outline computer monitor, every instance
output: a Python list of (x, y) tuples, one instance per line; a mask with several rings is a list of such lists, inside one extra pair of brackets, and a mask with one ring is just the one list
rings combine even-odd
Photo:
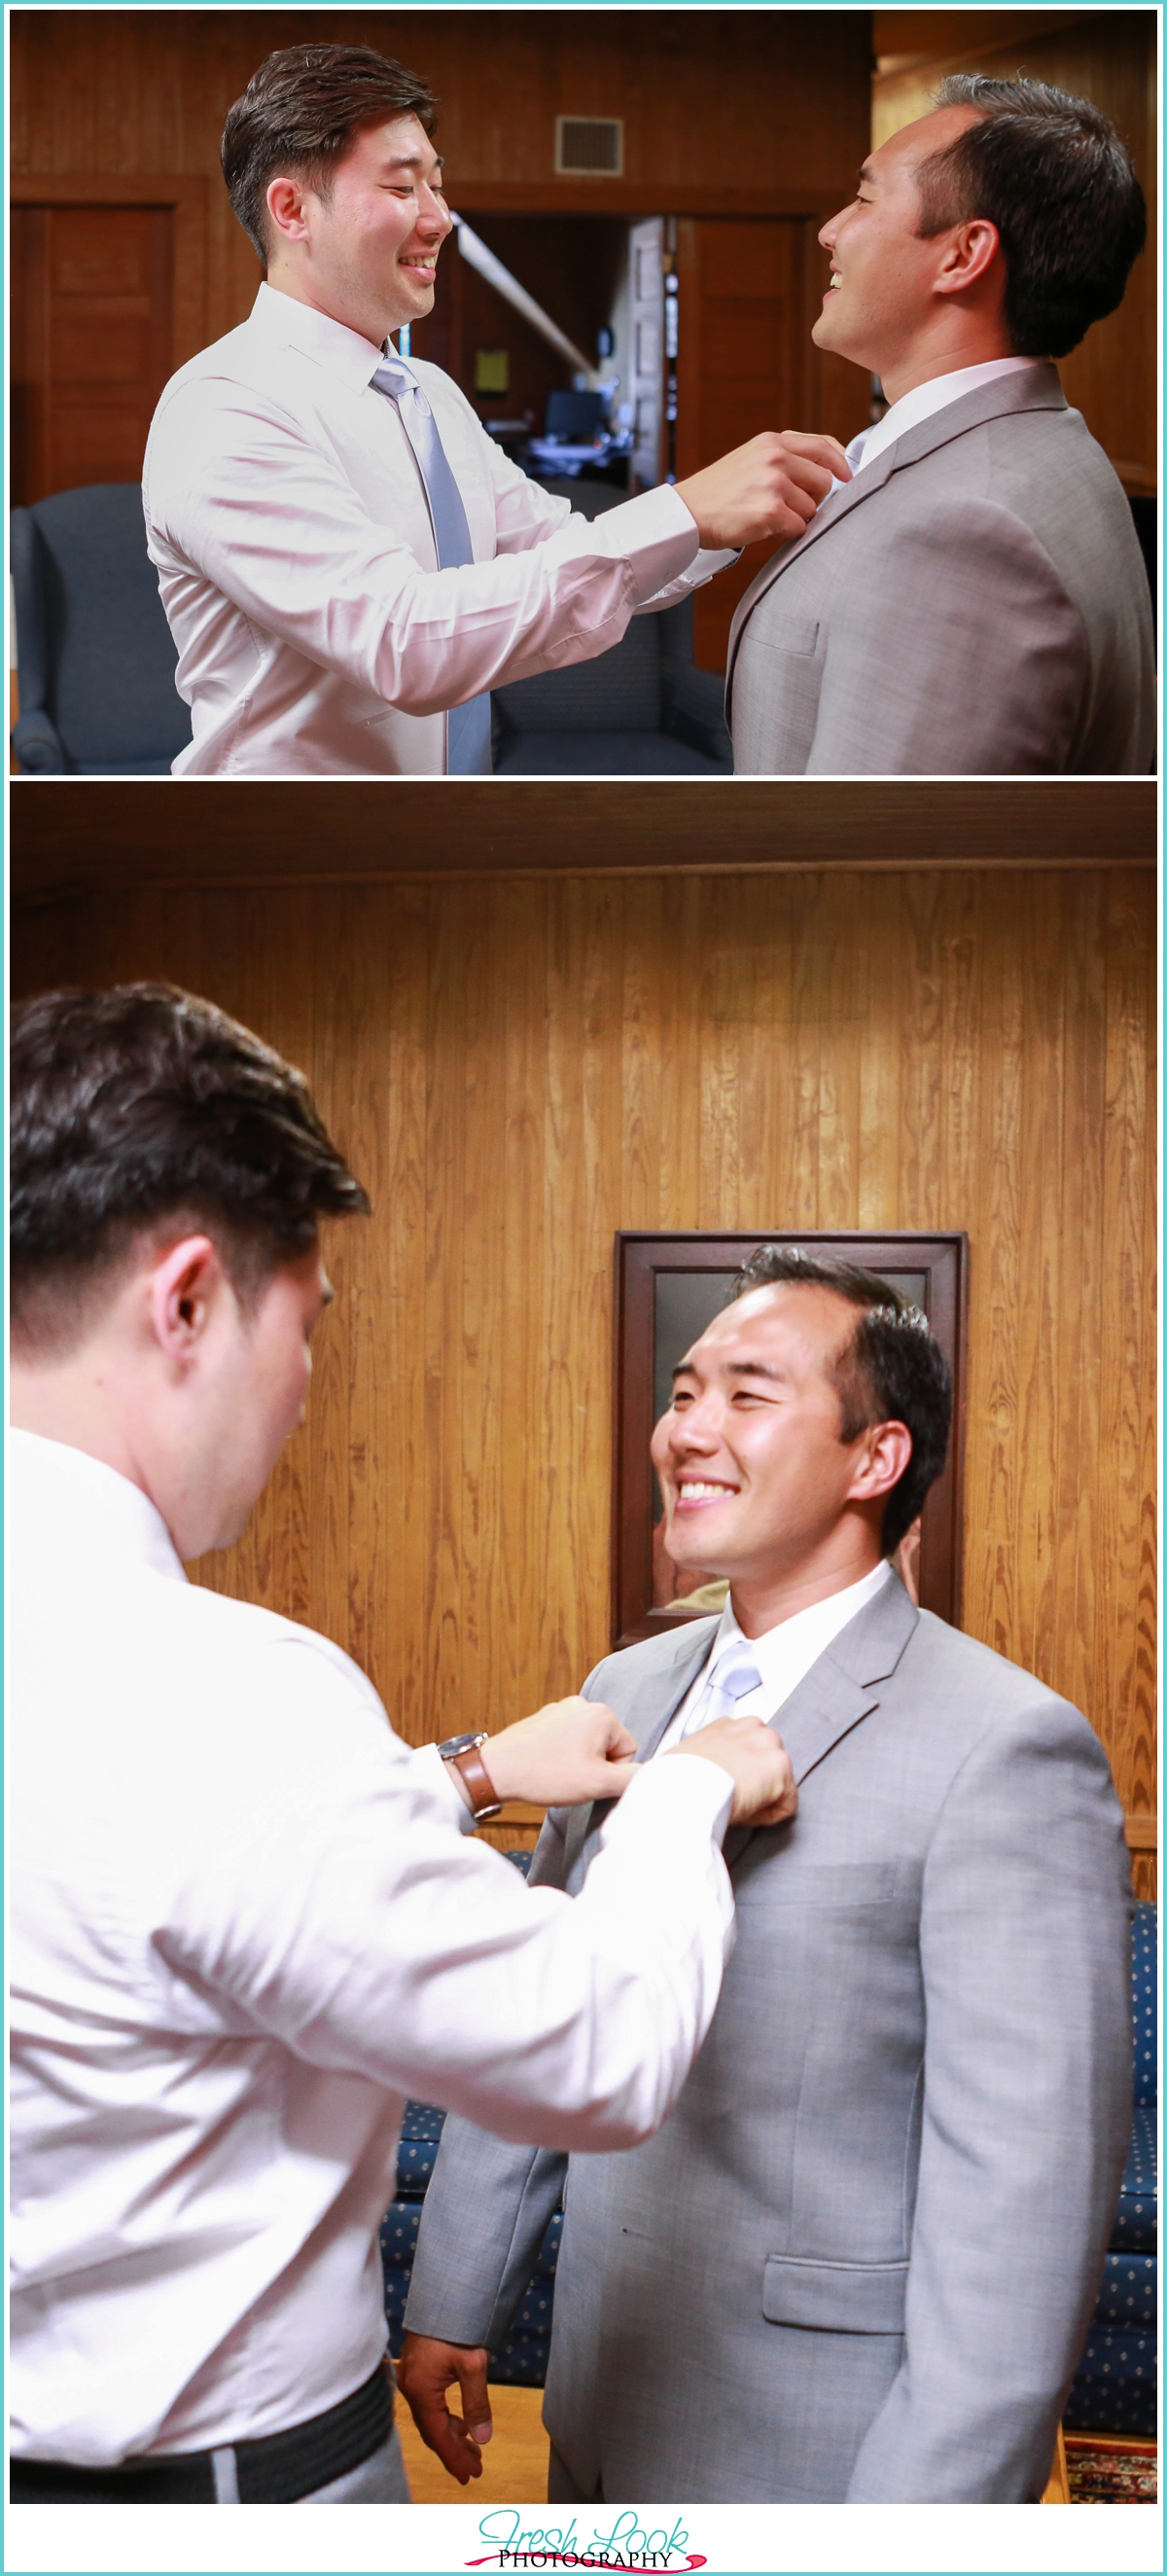
[(604, 396), (598, 392), (553, 390), (547, 396), (544, 435), (569, 443), (586, 443), (595, 439), (605, 426), (606, 405)]

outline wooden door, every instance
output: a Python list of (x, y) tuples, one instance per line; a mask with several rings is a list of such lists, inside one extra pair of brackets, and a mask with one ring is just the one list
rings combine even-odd
[[(686, 219), (678, 224), (680, 335), (678, 374), (677, 470), (678, 481), (764, 430), (814, 426), (804, 412), (810, 379), (809, 326), (805, 292), (806, 224), (798, 219), (733, 221)], [(695, 609), (696, 658), (701, 667), (723, 671), (734, 608), (774, 546), (748, 548), (739, 563), (697, 594)]]
[(174, 363), (175, 207), (167, 204), (22, 203), (13, 208), (11, 238), (13, 457), (12, 501), (24, 506), (51, 493), (93, 483), (139, 480), (150, 419)]

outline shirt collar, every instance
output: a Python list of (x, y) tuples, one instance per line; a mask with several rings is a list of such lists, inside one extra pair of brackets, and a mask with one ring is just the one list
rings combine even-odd
[(1034, 365), (1033, 359), (1007, 357), (947, 372), (916, 386), (889, 407), (881, 420), (858, 434), (846, 450), (854, 472), (869, 464), (909, 429), (965, 394), (999, 378)]
[(107, 1464), (70, 1445), (16, 1428), (9, 1431), (8, 1461), (14, 1497), (18, 1494), (21, 1535), (56, 1552), (92, 1558), (131, 1558), (154, 1573), (184, 1582), (188, 1579), (162, 1517), (145, 1492)]
[[(793, 1615), (748, 1642), (757, 1665), (762, 1686), (776, 1701), (786, 1694), (788, 1668), (795, 1656), (806, 1670), (867, 1602), (891, 1579), (892, 1568), (886, 1559), (855, 1583)], [(727, 1596), (709, 1660), (710, 1668), (722, 1650), (743, 1636), (733, 1611), (731, 1596)]]
[(277, 345), (291, 346), (327, 368), (330, 373), (358, 390), (368, 385), (385, 352), (328, 314), (270, 287), (265, 281), (260, 284), (250, 319), (265, 337)]

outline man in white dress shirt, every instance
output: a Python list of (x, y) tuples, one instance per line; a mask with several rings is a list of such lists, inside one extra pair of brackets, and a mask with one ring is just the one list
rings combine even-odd
[(642, 495), (588, 523), (504, 458), (462, 393), (438, 367), (400, 357), (387, 336), (432, 310), (435, 263), (452, 226), (432, 137), (437, 105), (424, 81), (366, 46), (304, 45), (269, 55), (227, 117), (222, 156), (231, 200), (267, 271), (249, 320), (179, 371), (161, 395), (143, 469), (149, 547), (179, 655), (177, 685), (192, 709), (193, 741), (173, 765), (181, 776), (475, 773), (489, 770), (489, 691), (502, 683), (597, 656), (618, 642), (634, 612), (674, 602), (752, 539), (801, 532), (844, 460), (834, 439), (768, 432), (681, 483)]
[(852, 473), (758, 575), (735, 615), (726, 670), (736, 770), (767, 775), (1146, 773), (1156, 739), (1150, 594), (1128, 502), (1113, 468), (1063, 394), (1055, 364), (1120, 300), (1147, 227), (1142, 192), (1121, 139), (1094, 104), (1039, 83), (959, 75), (944, 82), (937, 111), (902, 129), (868, 158), (853, 202), (821, 230), (832, 271), (813, 339), (879, 377), (891, 408), (847, 448)]
[[(727, 1839), (739, 1935), (709, 2034), (680, 2099), (656, 2138), (627, 2157), (566, 2157), (505, 2142), (459, 2116), (448, 2119), (421, 2218), (399, 2377), (424, 2437), (465, 2484), (480, 2455), (462, 2427), (487, 2417), (486, 2363), (505, 2338), (567, 2178), (545, 2406), (555, 2502), (862, 2503), (1037, 2501), (1047, 2478), (1060, 2408), (1096, 2297), (1130, 2132), (1130, 1869), (1104, 1749), (1083, 1717), (1037, 1680), (911, 1602), (888, 1561), (943, 1464), (951, 1410), (947, 1367), (923, 1317), (871, 1275), (820, 1253), (765, 1246), (746, 1267), (735, 1299), (685, 1354), (652, 1444), (672, 1562), (729, 1578), (726, 1608), (610, 1656), (585, 1683), (623, 1715), (650, 1770), (732, 1707), (780, 1725), (800, 1791), (793, 1821)], [(586, 1895), (599, 1814), (549, 1815), (530, 1880)], [(462, 2386), (463, 2424), (447, 2414), (445, 2391)]]
[[(317, 1221), (367, 1210), (366, 1197), (318, 1120), (301, 1075), (213, 1007), (165, 986), (43, 996), (19, 1013), (13, 1050), (10, 1797), (12, 2492), (14, 2502), (408, 2502), (391, 2403), (377, 2229), (392, 2192), (402, 2099), (413, 2092), (484, 2119), (506, 2136), (591, 2149), (631, 2148), (663, 2120), (708, 2026), (733, 1936), (733, 1904), (719, 1844), (729, 1819), (793, 1811), (790, 1764), (765, 1727), (725, 1724), (683, 1759), (633, 1777), (634, 1739), (608, 1709), (572, 1700), (511, 1727), (413, 1751), (394, 1734), (372, 1686), (337, 1646), (289, 1620), (187, 1582), (182, 1565), (238, 1537), (306, 1400), (310, 1334), (327, 1298)], [(507, 1796), (616, 1799), (589, 1902), (529, 1896), (507, 1862), (462, 1835)]]

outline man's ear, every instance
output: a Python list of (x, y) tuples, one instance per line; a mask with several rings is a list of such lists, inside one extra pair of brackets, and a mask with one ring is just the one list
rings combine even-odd
[(231, 1287), (217, 1248), (210, 1236), (199, 1234), (184, 1237), (161, 1254), (148, 1279), (148, 1313), (150, 1330), (160, 1350), (178, 1371), (185, 1372), (207, 1332), (211, 1319)]
[(1000, 261), (1002, 293), (1004, 286), (1004, 264), (998, 228), (986, 219), (978, 218), (970, 222), (955, 226), (949, 235), (941, 265), (935, 280), (935, 291), (945, 294), (967, 292), (969, 288), (987, 277), (995, 261)]
[(867, 1502), (875, 1501), (885, 1495), (897, 1484), (910, 1462), (913, 1446), (911, 1432), (903, 1422), (889, 1421), (873, 1426), (861, 1436), (853, 1481), (847, 1498)]
[(290, 241), (308, 239), (310, 229), (305, 202), (309, 193), (300, 180), (282, 175), (271, 182), (266, 192), (266, 202), (269, 216), (279, 238), (280, 246)]

